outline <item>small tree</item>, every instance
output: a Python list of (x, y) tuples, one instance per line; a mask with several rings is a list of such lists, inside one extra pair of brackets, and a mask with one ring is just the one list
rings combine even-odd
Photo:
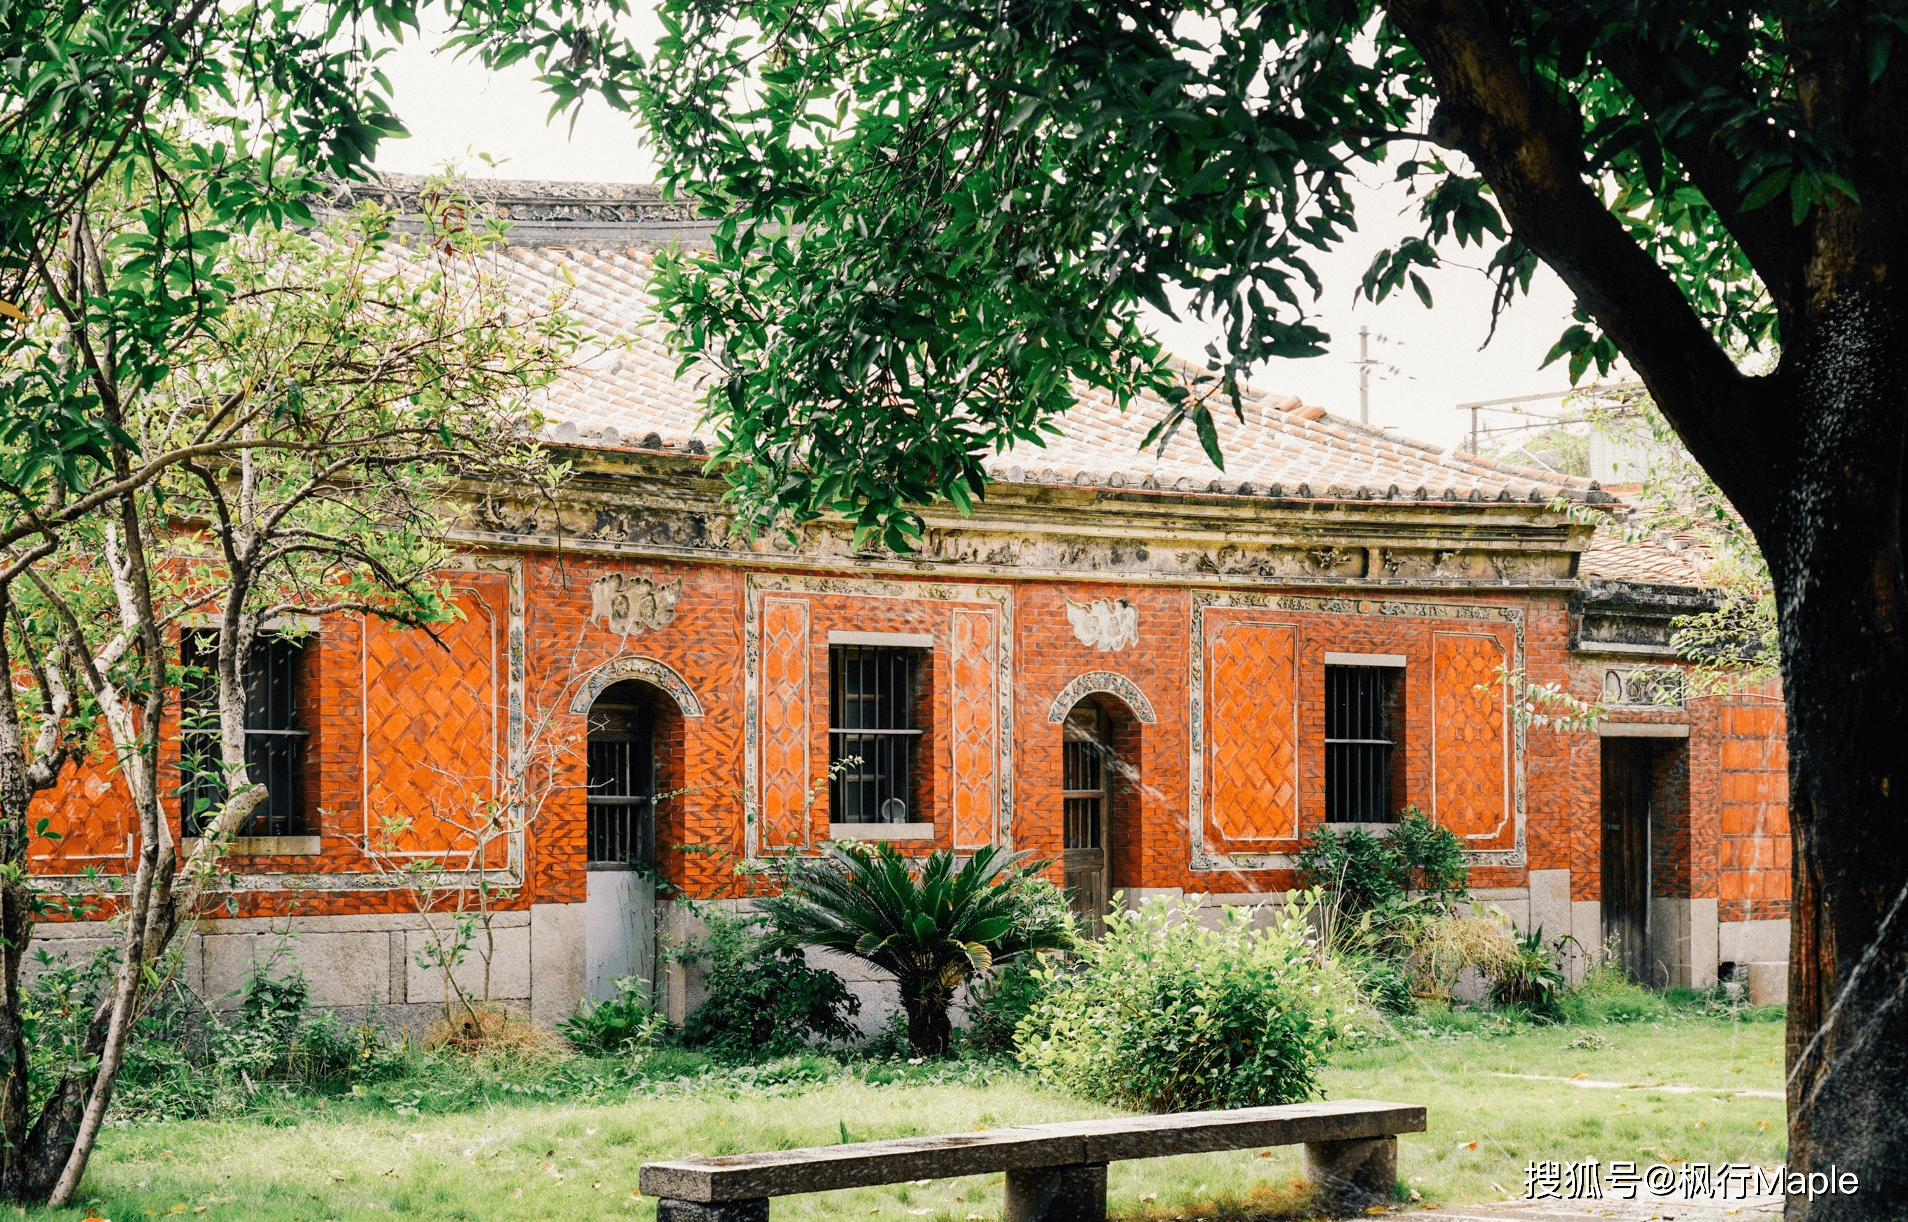
[[(2, 489), (25, 534), (0, 577), (6, 644), (0, 663), (22, 660), (0, 703), (0, 798), (8, 823), (7, 1002), (0, 1023), (18, 1023), (17, 970), (31, 930), (13, 887), (27, 893), (25, 802), (58, 782), (62, 764), (100, 749), (136, 817), (131, 876), (111, 879), (123, 947), (115, 978), (87, 1028), (81, 1054), (53, 1088), (29, 1136), (22, 1052), (14, 1057), (19, 1095), (0, 1110), (9, 1145), (26, 1150), (10, 1193), (70, 1201), (105, 1116), (133, 1022), (151, 989), (150, 969), (218, 888), (218, 857), (269, 795), (247, 763), (245, 658), (270, 625), (346, 610), (425, 630), (458, 614), (441, 577), (446, 534), (473, 486), (548, 487), (563, 476), (529, 440), (519, 397), (560, 373), (575, 337), (559, 308), (513, 310), (508, 286), (483, 265), (502, 228), (477, 224), (450, 183), (434, 194), (416, 246), (393, 242), (386, 214), (373, 206), (308, 235), (261, 226), (227, 242), (217, 309), (174, 336), (163, 366), (115, 390), (115, 438), (110, 465), (78, 465), (49, 482), (32, 440), (14, 435), (0, 462), (33, 477)], [(214, 660), (200, 681), (216, 703), (214, 746), (186, 762), (213, 794), (197, 814), (199, 844), (188, 852), (170, 827), (160, 749), (168, 709), (184, 673), (175, 643), (184, 630), (216, 636)], [(57, 284), (97, 285), (127, 274), (144, 202), (98, 193), (83, 221), (98, 238), (54, 255)], [(108, 320), (51, 313), (38, 323), (48, 353), (111, 352), (117, 333)]]
[(895, 978), (907, 1020), (910, 1045), (919, 1056), (943, 1055), (952, 1036), (948, 1010), (957, 990), (972, 977), (1016, 956), (1031, 952), (1066, 949), (1074, 943), (1065, 907), (1043, 902), (1040, 893), (1051, 885), (1019, 865), (1027, 855), (985, 846), (957, 868), (953, 853), (941, 849), (920, 862), (918, 870), (889, 844), (847, 841), (827, 843), (818, 859), (789, 858), (784, 893), (757, 902), (778, 935), (792, 945), (819, 947), (862, 959)]

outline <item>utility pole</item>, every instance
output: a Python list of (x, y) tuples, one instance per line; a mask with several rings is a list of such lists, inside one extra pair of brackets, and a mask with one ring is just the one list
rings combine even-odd
[(1596, 395), (1643, 389), (1644, 383), (1635, 380), (1608, 385), (1594, 383), (1585, 387), (1575, 387), (1565, 390), (1457, 404), (1457, 410), (1470, 412), (1470, 454), (1479, 454), (1479, 410), (1551, 399), (1566, 399), (1574, 395)]
[(1370, 361), (1368, 355), (1368, 344), (1369, 328), (1361, 325), (1359, 332), (1360, 344), (1359, 371), (1359, 401), (1361, 425), (1369, 425), (1369, 377)]

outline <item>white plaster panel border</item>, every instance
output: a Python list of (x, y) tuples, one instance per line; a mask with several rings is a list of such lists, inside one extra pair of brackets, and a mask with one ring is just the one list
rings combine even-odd
[[(1188, 664), (1189, 819), (1190, 869), (1205, 872), (1231, 872), (1297, 868), (1291, 854), (1221, 854), (1208, 850), (1205, 840), (1204, 716), (1205, 612), (1210, 609), (1249, 609), (1440, 620), (1511, 625), (1513, 638), (1509, 671), (1521, 675), (1525, 666), (1525, 610), (1520, 607), (1485, 604), (1431, 602), (1391, 598), (1323, 597), (1193, 589)], [(1527, 728), (1519, 719), (1510, 718), (1512, 764), (1511, 775), (1514, 848), (1494, 850), (1463, 850), (1467, 864), (1474, 866), (1523, 866), (1526, 862), (1525, 757)]]
[(1057, 694), (1050, 706), (1047, 716), (1049, 723), (1062, 723), (1071, 709), (1088, 694), (1105, 694), (1114, 696), (1127, 705), (1139, 722), (1150, 725), (1157, 723), (1157, 715), (1151, 702), (1134, 681), (1118, 672), (1101, 670), (1084, 673), (1074, 678)]
[(743, 641), (744, 649), (744, 739), (745, 857), (760, 858), (759, 720), (760, 698), (760, 616), (765, 594), (826, 595), (992, 605), (998, 616), (996, 781), (997, 795), (998, 843), (1004, 848), (1011, 848), (1013, 808), (1013, 757), (1014, 727), (1012, 701), (1014, 666), (1013, 591), (1006, 586), (928, 581), (914, 582), (876, 578), (744, 573)]
[(683, 716), (697, 718), (704, 716), (703, 706), (690, 686), (677, 671), (657, 659), (644, 656), (617, 657), (594, 668), (569, 703), (569, 710), (576, 714), (587, 714), (591, 706), (604, 690), (618, 682), (630, 679), (646, 681), (665, 692), (677, 706)]

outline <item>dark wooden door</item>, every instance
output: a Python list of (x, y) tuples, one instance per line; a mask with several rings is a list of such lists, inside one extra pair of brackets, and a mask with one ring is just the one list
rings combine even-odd
[(1090, 706), (1079, 706), (1068, 715), (1063, 732), (1063, 871), (1072, 906), (1084, 934), (1093, 938), (1103, 933), (1109, 898), (1110, 769), (1107, 745), (1110, 728), (1103, 712)]
[(1649, 958), (1649, 905), (1651, 890), (1651, 779), (1657, 744), (1648, 738), (1606, 738), (1601, 741), (1602, 778), (1601, 791), (1602, 850), (1601, 855), (1601, 911), (1604, 940), (1615, 939), (1619, 959), (1634, 981), (1653, 984)]

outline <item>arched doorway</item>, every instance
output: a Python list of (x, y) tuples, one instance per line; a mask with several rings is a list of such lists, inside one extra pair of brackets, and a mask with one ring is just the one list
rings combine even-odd
[(656, 916), (656, 837), (660, 731), (675, 712), (675, 705), (660, 691), (640, 681), (627, 680), (607, 686), (589, 706), (586, 739), (585, 849), (587, 876), (585, 915), (586, 988), (589, 996), (600, 999), (616, 996), (615, 980), (630, 975), (655, 984)]
[[(1152, 722), (1150, 704), (1137, 714), (1120, 695), (1084, 684), (1097, 676), (1088, 676), (1070, 686), (1071, 706), (1054, 705), (1048, 720), (1061, 723), (1061, 862), (1073, 909), (1088, 937), (1102, 934), (1116, 886), (1135, 878), (1140, 831), (1142, 727)], [(1123, 690), (1138, 694), (1128, 683)]]
[(1062, 861), (1064, 880), (1074, 912), (1088, 936), (1098, 937), (1104, 930), (1111, 885), (1112, 782), (1114, 775), (1110, 715), (1095, 701), (1086, 699), (1069, 711), (1062, 729)]

